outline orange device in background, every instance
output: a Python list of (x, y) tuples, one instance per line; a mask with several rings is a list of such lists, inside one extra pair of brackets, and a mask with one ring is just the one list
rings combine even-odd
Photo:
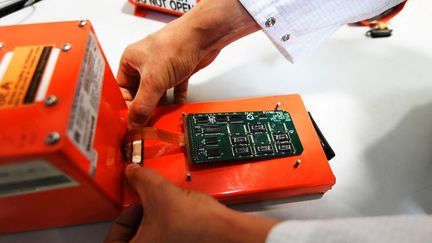
[(141, 16), (141, 17), (145, 16), (148, 10), (154, 10), (171, 14), (176, 15), (182, 15), (186, 13), (192, 9), (200, 0), (127, 0), (135, 6), (134, 13), (137, 16)]
[[(0, 26), (0, 223), (0, 233), (13, 232), (95, 222), (113, 219), (125, 205), (138, 201), (123, 179), (123, 169), (128, 164), (122, 153), (122, 139), (126, 133), (128, 110), (114, 78), (89, 21), (64, 22), (9, 26)], [(322, 194), (334, 186), (335, 180), (323, 148), (327, 144), (315, 127), (299, 95), (276, 96), (159, 107), (152, 118), (151, 127), (178, 134), (184, 134), (183, 114), (196, 113), (272, 110), (279, 103), (281, 109), (290, 113), (303, 147), (303, 152), (297, 156), (237, 163), (229, 163), (200, 167), (191, 166), (187, 160), (184, 147), (153, 140), (144, 141), (144, 166), (154, 169), (169, 180), (182, 188), (204, 192), (227, 204), (246, 202), (310, 194)]]
[(387, 23), (402, 11), (403, 7), (404, 8), (407, 1), (403, 1), (403, 2), (391, 8), (376, 16), (372, 18), (355, 23), (355, 25), (363, 26), (367, 26), (371, 29), (366, 32), (366, 36), (373, 38), (377, 38), (390, 37), (392, 34), (393, 29), (389, 29)]

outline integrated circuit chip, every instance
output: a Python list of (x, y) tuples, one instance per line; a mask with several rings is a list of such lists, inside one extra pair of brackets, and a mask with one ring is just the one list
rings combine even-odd
[(228, 117), (225, 115), (219, 115), (215, 116), (215, 118), (216, 122), (226, 122), (228, 121)]
[(265, 145), (257, 145), (256, 148), (257, 153), (261, 154), (272, 153), (273, 153), (273, 150), (271, 145), (267, 144)]
[(209, 117), (207, 116), (200, 116), (196, 117), (196, 122), (199, 123), (208, 123), (209, 121)]
[(289, 113), (285, 111), (258, 111), (254, 112), (237, 112), (190, 114), (186, 117), (185, 130), (187, 134), (186, 145), (189, 159), (192, 164), (203, 164), (230, 161), (246, 161), (298, 155), (302, 153), (303, 148)]
[(239, 156), (244, 155), (249, 155), (251, 152), (249, 147), (247, 146), (241, 146), (237, 147), (234, 147), (234, 151), (235, 155)]
[(205, 140), (205, 144), (208, 145), (214, 145), (218, 144), (218, 138), (216, 137), (206, 137)]
[(250, 124), (250, 128), (251, 132), (265, 132), (266, 130), (266, 128), (264, 124), (258, 123), (256, 124)]
[(275, 141), (280, 142), (288, 142), (290, 139), (288, 134), (273, 134), (273, 137)]
[(205, 127), (204, 129), (204, 133), (209, 134), (215, 133), (219, 133), (221, 132), (221, 128), (219, 127)]
[(235, 144), (247, 144), (248, 142), (248, 140), (246, 136), (233, 136), (232, 139), (232, 143)]
[(206, 151), (207, 156), (209, 157), (213, 157), (220, 156), (221, 154), (221, 152), (219, 148), (208, 148)]
[(277, 145), (279, 146), (277, 147), (280, 152), (291, 152), (292, 150), (292, 148), (290, 144), (279, 144), (281, 145)]
[(240, 115), (230, 115), (229, 117), (229, 121), (232, 122), (242, 122), (244, 121), (244, 117)]

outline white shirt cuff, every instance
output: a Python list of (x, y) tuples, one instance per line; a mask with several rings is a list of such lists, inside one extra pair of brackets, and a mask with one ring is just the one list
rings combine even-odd
[(309, 51), (318, 46), (331, 36), (338, 28), (347, 23), (351, 23), (366, 19), (375, 16), (392, 7), (402, 2), (404, 0), (387, 0), (383, 1), (369, 0), (329, 0), (325, 1), (319, 0), (264, 0), (260, 1), (254, 0), (239, 0), (264, 31), (278, 49), (291, 63)]

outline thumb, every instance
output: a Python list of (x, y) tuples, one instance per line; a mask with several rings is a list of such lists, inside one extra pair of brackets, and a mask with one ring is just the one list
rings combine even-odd
[(117, 219), (113, 221), (111, 228), (105, 240), (105, 243), (123, 243), (129, 242), (134, 236), (136, 232), (139, 227), (142, 217), (143, 213), (143, 208), (139, 205), (132, 205), (122, 211), (120, 215)]
[(129, 182), (129, 183), (138, 194), (142, 203), (143, 207), (153, 203), (160, 204), (164, 203), (164, 201), (168, 200), (168, 197), (175, 196), (176, 194), (181, 192), (181, 190), (173, 184), (161, 176), (153, 170), (148, 168), (142, 167), (138, 165), (134, 164), (129, 164), (126, 169), (126, 176)]

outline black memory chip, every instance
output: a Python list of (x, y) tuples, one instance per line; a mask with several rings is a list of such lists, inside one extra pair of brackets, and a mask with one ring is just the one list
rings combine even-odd
[(205, 140), (205, 144), (208, 145), (214, 145), (218, 144), (218, 138), (213, 136), (211, 137), (206, 137)]
[(226, 122), (228, 121), (228, 117), (224, 115), (219, 115), (215, 116), (216, 123), (217, 122)]
[(247, 146), (238, 146), (240, 147), (235, 147), (234, 150), (235, 155), (239, 156), (240, 155), (250, 155), (250, 148)]
[(204, 129), (204, 133), (208, 134), (219, 133), (221, 132), (221, 128), (219, 127), (205, 127)]
[(239, 115), (233, 115), (229, 116), (230, 123), (231, 122), (243, 122), (244, 119), (243, 116)]
[(258, 123), (256, 124), (251, 124), (250, 127), (251, 132), (265, 132), (266, 130), (266, 128), (264, 124)]
[(257, 153), (263, 154), (272, 153), (273, 153), (273, 150), (271, 145), (267, 144), (265, 145), (257, 145), (256, 148)]
[(278, 150), (281, 152), (292, 152), (293, 148), (292, 150), (292, 145), (288, 144), (281, 144), (279, 145), (278, 146)]
[(208, 123), (209, 121), (209, 117), (207, 116), (200, 116), (196, 117), (197, 124), (198, 123)]
[(217, 148), (207, 148), (206, 153), (208, 157), (213, 157), (220, 156), (221, 154), (220, 149), (216, 147)]
[(247, 144), (248, 142), (248, 140), (246, 136), (236, 136), (232, 137), (232, 140), (233, 144)]
[(280, 142), (288, 142), (290, 139), (288, 134), (274, 134), (273, 136), (275, 141)]

